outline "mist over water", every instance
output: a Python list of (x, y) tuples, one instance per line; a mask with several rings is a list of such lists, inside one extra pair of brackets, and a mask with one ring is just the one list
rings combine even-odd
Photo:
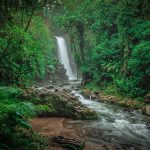
[(74, 75), (73, 71), (71, 67), (71, 64), (69, 58), (69, 56), (65, 40), (61, 37), (58, 37), (56, 36), (58, 48), (58, 54), (60, 63), (64, 65), (65, 70), (66, 68), (66, 73), (68, 76), (70, 81), (71, 80), (76, 80), (77, 78), (75, 74)]

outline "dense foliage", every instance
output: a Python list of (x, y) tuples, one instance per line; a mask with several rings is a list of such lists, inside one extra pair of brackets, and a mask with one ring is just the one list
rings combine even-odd
[(38, 78), (44, 78), (46, 74), (50, 72), (54, 69), (56, 62), (53, 51), (54, 47), (53, 35), (50, 30), (44, 19), (43, 12), (43, 6), (45, 6), (46, 2), (45, 0), (31, 0), (33, 1), (25, 0), (0, 0), (0, 7), (1, 11), (0, 16), (0, 86), (1, 84), (0, 91), (0, 149), (5, 150), (27, 150), (31, 149), (34, 150), (45, 149), (46, 143), (45, 139), (40, 135), (34, 133), (31, 126), (27, 120), (36, 115), (39, 111), (43, 111), (47, 109), (47, 107), (42, 105), (38, 107), (35, 106), (31, 103), (19, 98), (23, 91), (15, 85), (18, 85), (22, 87), (26, 87), (32, 83)]
[(45, 148), (45, 144), (46, 142), (40, 135), (33, 133), (31, 126), (28, 122), (27, 120), (35, 115), (36, 110), (35, 106), (31, 103), (27, 102), (23, 102), (19, 97), (22, 93), (22, 92), (19, 88), (11, 87), (0, 87), (0, 149), (10, 150), (18, 150), (23, 149), (21, 150), (34, 149), (43, 149)]
[(88, 83), (89, 86), (99, 87), (106, 90), (109, 93), (119, 93), (124, 96), (138, 97), (143, 96), (150, 91), (150, 33), (150, 5), (149, 0), (63, 0), (0, 0), (0, 79), (0, 149), (29, 150), (29, 149), (36, 150), (45, 148), (45, 140), (40, 136), (33, 133), (31, 125), (28, 123), (28, 119), (39, 113), (49, 109), (47, 106), (43, 105), (35, 106), (30, 102), (21, 99), (22, 90), (15, 85), (26, 87), (37, 78), (43, 78), (48, 72), (52, 72), (55, 67), (56, 63), (53, 51), (54, 47), (53, 35), (50, 30), (50, 27), (47, 20), (44, 20), (43, 9), (46, 10), (46, 7), (51, 8), (52, 11), (59, 8), (60, 12), (54, 18), (55, 23), (70, 35), (72, 46), (77, 64), (80, 68), (84, 81)]
[[(26, 7), (26, 12), (23, 8), (23, 3), (18, 10), (17, 4), (13, 7), (8, 5), (5, 9), (8, 10), (7, 14), (4, 13), (4, 16), (1, 16), (2, 23), (0, 30), (0, 82), (12, 84), (17, 84), (22, 85), (26, 84), (30, 81), (36, 77), (44, 77), (44, 75), (54, 67), (56, 62), (54, 56), (53, 50), (54, 46), (54, 42), (52, 37), (52, 33), (48, 30), (48, 26), (46, 25), (41, 13), (36, 10), (34, 16), (32, 13), (33, 10), (28, 5)], [(6, 19), (10, 17), (12, 19)]]
[(149, 40), (150, 36), (150, 15), (149, 17), (150, 4), (148, 0), (115, 0), (117, 1), (109, 0), (82, 0), (84, 1), (75, 0), (72, 2), (71, 0), (67, 0), (64, 4), (64, 11), (55, 18), (55, 22), (69, 33), (72, 41), (72, 48), (76, 53), (75, 57), (79, 66), (80, 66), (83, 76), (83, 78), (86, 78), (88, 83), (93, 84), (105, 89), (110, 85), (114, 88), (122, 95), (126, 95), (133, 97), (137, 97), (142, 96), (147, 93), (150, 89), (150, 44)]

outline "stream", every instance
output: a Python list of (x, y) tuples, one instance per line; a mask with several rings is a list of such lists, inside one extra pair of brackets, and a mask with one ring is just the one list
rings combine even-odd
[(79, 98), (80, 101), (85, 105), (91, 109), (95, 110), (97, 112), (99, 119), (95, 121), (68, 121), (67, 125), (68, 124), (70, 124), (76, 128), (78, 128), (82, 131), (85, 131), (89, 141), (92, 141), (93, 143), (97, 143), (106, 145), (111, 143), (118, 146), (118, 149), (125, 148), (123, 149), (140, 150), (150, 150), (150, 129), (147, 125), (147, 122), (150, 122), (150, 117), (143, 115), (139, 112), (135, 110), (129, 111), (124, 111), (124, 108), (117, 105), (94, 101), (86, 98), (81, 94), (80, 90), (74, 90), (81, 83), (79, 82), (71, 82), (71, 84), (62, 88), (68, 89), (72, 89), (72, 94)]
[(150, 130), (147, 128), (146, 123), (146, 118), (138, 112), (134, 111), (130, 112), (124, 112), (122, 108), (118, 106), (92, 101), (88, 99), (86, 99), (81, 95), (79, 91), (73, 91), (74, 94), (79, 97), (79, 99), (83, 104), (97, 112), (99, 116), (99, 120), (90, 122), (87, 126), (92, 129), (91, 135), (89, 135), (90, 139), (95, 141), (96, 142), (101, 142), (101, 143), (105, 141), (110, 142), (115, 144), (117, 143), (123, 145), (128, 145), (145, 150), (146, 150), (150, 149)]
[[(89, 99), (84, 98), (81, 94), (80, 91), (74, 90), (71, 90), (73, 94), (78, 97), (81, 102), (88, 107), (94, 110), (98, 113), (99, 119), (95, 121), (84, 121), (72, 121), (69, 123), (74, 124), (84, 124), (80, 127), (83, 129), (85, 128), (90, 131), (88, 135), (88, 137), (91, 141), (99, 143), (112, 143), (122, 147), (124, 145), (129, 145), (130, 149), (132, 150), (136, 149), (145, 150), (150, 150), (150, 130), (148, 126), (146, 124), (149, 119), (150, 118), (143, 115), (136, 111), (123, 111), (123, 108), (120, 107), (115, 105), (97, 102)], [(67, 71), (67, 75), (68, 75), (70, 80), (70, 78), (75, 78), (75, 75), (71, 72), (71, 68), (69, 60), (69, 59), (65, 57), (69, 57), (69, 55), (64, 53), (67, 53), (67, 48), (66, 50), (65, 42), (63, 38), (57, 37), (58, 50), (60, 63), (62, 63)], [(71, 88), (73, 85), (75, 89), (80, 82), (72, 82), (70, 83), (72, 84), (65, 88)]]

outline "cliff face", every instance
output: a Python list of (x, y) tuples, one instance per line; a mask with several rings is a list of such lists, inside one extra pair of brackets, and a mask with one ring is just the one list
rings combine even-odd
[(68, 76), (66, 74), (66, 70), (63, 65), (59, 63), (56, 67), (55, 71), (52, 73), (50, 73), (50, 72), (46, 74), (44, 79), (37, 78), (36, 81), (36, 86), (44, 87), (51, 84), (51, 83), (56, 84), (64, 83), (68, 83)]

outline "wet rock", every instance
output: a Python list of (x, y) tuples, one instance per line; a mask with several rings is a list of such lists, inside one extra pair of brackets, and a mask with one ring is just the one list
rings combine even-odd
[(84, 150), (106, 150), (106, 149), (103, 145), (95, 143), (89, 141), (88, 140), (85, 144)]
[(33, 85), (32, 88), (39, 88), (41, 86), (35, 85)]
[(61, 84), (60, 83), (59, 87), (63, 87), (65, 85)]
[(107, 95), (102, 94), (104, 93), (99, 93), (97, 97), (98, 97), (99, 100), (107, 103), (116, 103), (117, 99), (115, 96)]
[(100, 92), (99, 91), (95, 91), (94, 94), (98, 96)]
[(79, 89), (81, 88), (81, 85), (77, 85), (76, 88)]
[(69, 85), (71, 84), (69, 82), (65, 82), (61, 84), (64, 86)]
[(76, 98), (80, 98), (80, 96), (76, 96)]
[(150, 116), (150, 105), (147, 105), (146, 108), (146, 114)]
[(61, 89), (55, 89), (55, 92), (52, 91), (45, 88), (41, 89), (34, 89), (29, 95), (28, 93), (24, 95), (28, 100), (33, 102), (36, 105), (44, 105), (48, 106), (49, 110), (47, 111), (41, 111), (39, 114), (39, 115), (45, 117), (43, 116), (49, 117), (47, 116), (52, 116), (69, 117), (75, 119), (81, 119), (88, 120), (97, 119), (98, 117), (96, 112), (88, 108), (81, 103), (77, 97), (71, 95), (67, 92)]
[(144, 98), (144, 102), (146, 103), (150, 103), (150, 93), (149, 93), (145, 95)]
[(136, 150), (135, 147), (130, 147), (129, 150)]
[(68, 93), (71, 93), (71, 90), (69, 89), (64, 89), (62, 90)]
[(146, 127), (150, 129), (150, 123), (147, 122), (145, 123)]
[(74, 85), (73, 87), (72, 85), (71, 89), (75, 89)]
[(114, 145), (108, 145), (106, 146), (108, 150), (116, 150), (118, 148)]
[(72, 96), (75, 96), (75, 94), (73, 93), (68, 93)]
[(93, 100), (98, 99), (98, 94), (95, 92), (91, 92), (90, 99), (95, 99)]
[(59, 92), (59, 89), (54, 89), (54, 92)]
[(81, 92), (83, 95), (84, 96), (87, 98), (90, 98), (91, 94), (91, 91), (88, 89), (83, 89)]
[(55, 87), (53, 85), (49, 85), (45, 87), (48, 89), (53, 89)]

